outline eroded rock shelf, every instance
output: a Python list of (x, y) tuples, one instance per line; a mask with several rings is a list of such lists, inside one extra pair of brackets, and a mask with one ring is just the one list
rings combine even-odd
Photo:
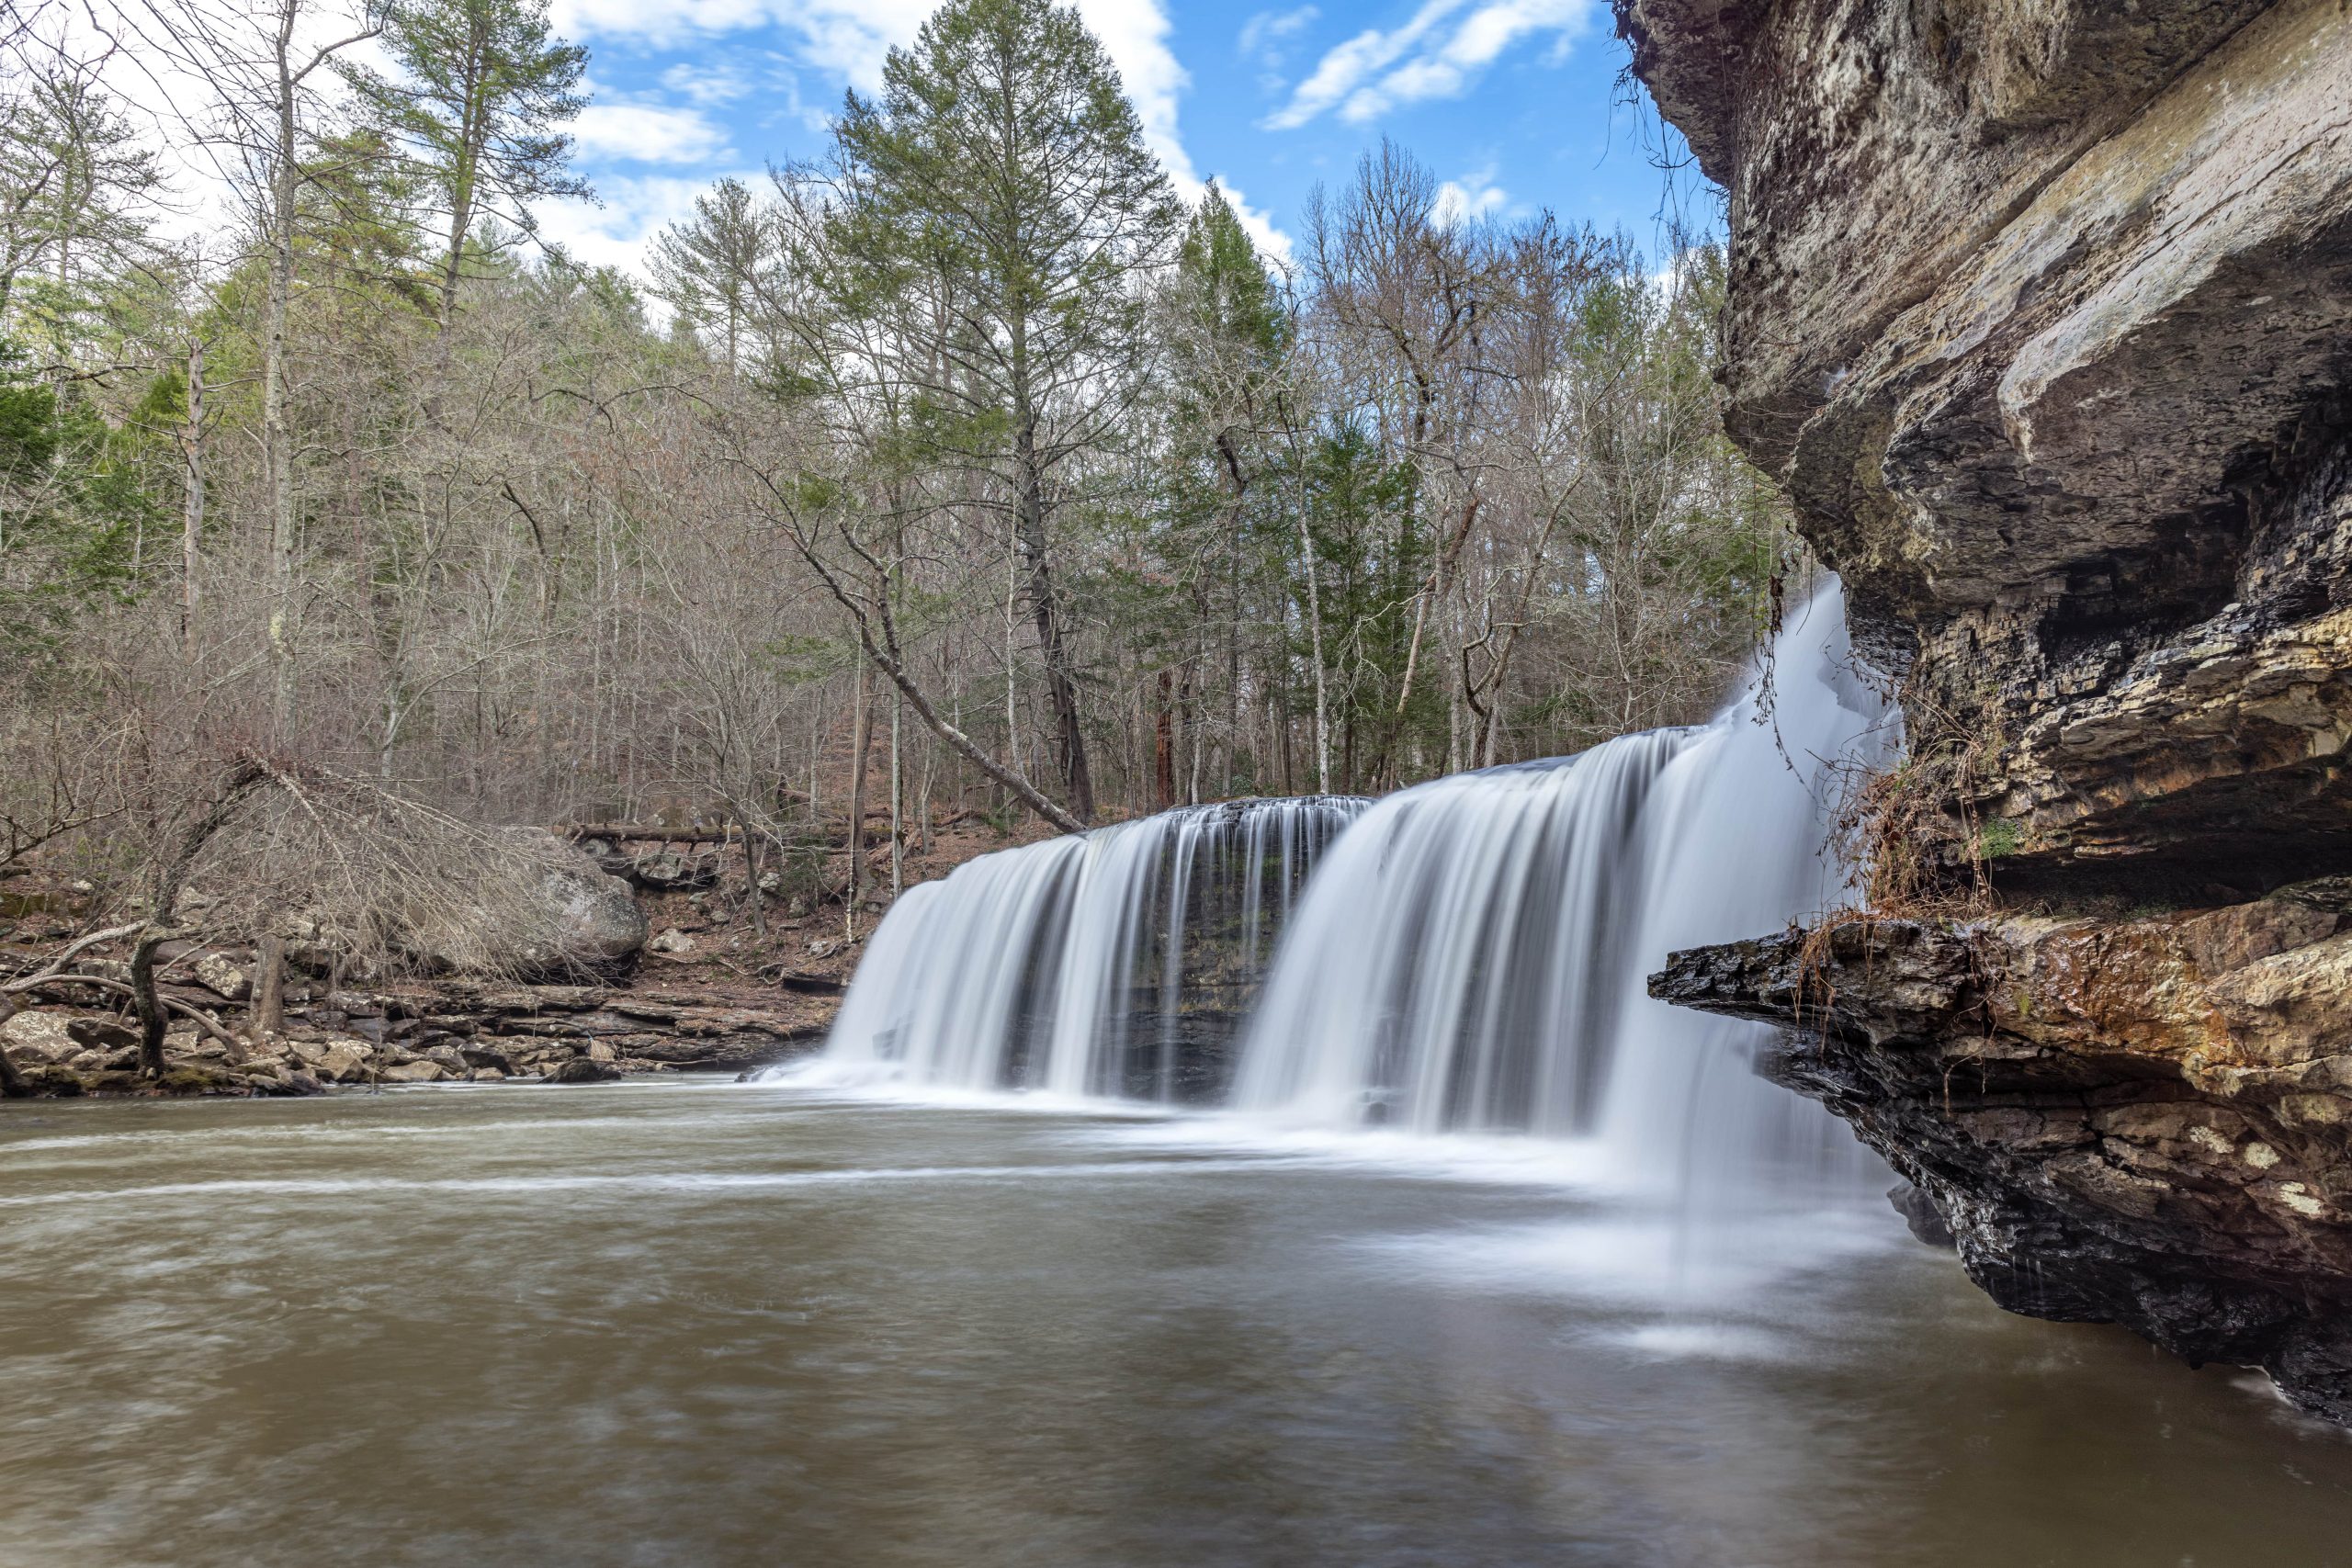
[(1636, 69), (1729, 197), (1728, 413), (1736, 439), (1791, 488), (1806, 536), (1847, 581), (1857, 644), (1900, 690), (1932, 826), (1945, 862), (1984, 857), (1990, 913), (1964, 928), (1883, 918), (1677, 956), (1655, 986), (1668, 999), (1789, 1025), (1777, 1075), (1832, 1106), (1920, 1186), (1923, 1228), (1949, 1227), (1978, 1282), (2018, 1312), (2121, 1322), (2192, 1358), (2260, 1363), (2306, 1407), (2351, 1419), (2352, 1142), (2346, 1134), (2352, 952), (2343, 883), (2352, 858), (2352, 14), (2335, 0), (2111, 1), (1619, 0)]

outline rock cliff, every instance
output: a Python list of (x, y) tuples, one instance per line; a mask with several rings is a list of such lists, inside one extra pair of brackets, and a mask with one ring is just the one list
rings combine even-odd
[(2190, 1356), (2259, 1362), (2312, 1409), (2352, 1416), (2346, 1346), (2329, 1325), (2352, 1300), (2352, 1074), (2335, 1021), (2352, 1010), (2352, 937), (2336, 877), (2352, 869), (2352, 10), (2322, 0), (1618, 0), (1637, 71), (1729, 198), (1728, 420), (1744, 448), (1790, 486), (1806, 536), (1846, 579), (1858, 645), (1900, 685), (1914, 756), (1909, 821), (1931, 861), (1984, 863), (1990, 912), (1963, 929), (1887, 919), (1677, 957), (1657, 988), (1683, 1003), (1796, 1023), (1780, 1071), (1829, 1103), (1922, 1186), (1982, 1284), (2017, 1311), (2121, 1321)]

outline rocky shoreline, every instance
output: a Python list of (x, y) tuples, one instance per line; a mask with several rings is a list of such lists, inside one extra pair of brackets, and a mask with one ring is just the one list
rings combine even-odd
[(106, 1013), (68, 1007), (28, 1008), (0, 1026), (0, 1040), (33, 1092), (44, 1095), (161, 1093), (300, 1095), (336, 1087), (521, 1080), (564, 1084), (606, 1081), (630, 1075), (690, 1072), (743, 1074), (814, 1050), (822, 1042), (840, 983), (808, 979), (800, 994), (752, 989), (748, 995), (679, 984), (451, 986), (335, 991), (288, 1005), (286, 1031), (231, 1044), (194, 1026), (166, 1033), (166, 1074), (153, 1083), (138, 1077), (136, 1032)]

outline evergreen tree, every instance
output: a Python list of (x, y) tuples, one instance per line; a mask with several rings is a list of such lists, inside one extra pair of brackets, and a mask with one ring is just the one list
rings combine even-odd
[(445, 334), (452, 319), (468, 242), (479, 219), (493, 216), (527, 236), (537, 231), (529, 203), (543, 197), (588, 196), (587, 183), (567, 170), (572, 139), (560, 128), (586, 105), (578, 90), (588, 57), (584, 49), (552, 38), (545, 0), (394, 0), (384, 11), (384, 42), (401, 73), (396, 81), (356, 66), (345, 73), (380, 111), (423, 168), (446, 226), (437, 269), (438, 321)]
[(1182, 214), (1112, 65), (1074, 9), (1042, 0), (952, 0), (926, 21), (912, 45), (889, 54), (878, 99), (851, 93), (836, 131), (845, 200), (829, 226), (830, 252), (852, 264), (842, 304), (885, 307), (936, 333), (900, 371), (922, 378), (928, 398), (965, 417), (947, 429), (998, 471), (1005, 485), (1057, 728), (1057, 748), (1071, 811), (1087, 819), (1095, 804), (1066, 614), (1054, 577), (1056, 516), (1068, 501), (1057, 481), (1072, 459), (1110, 443), (1145, 386), (1142, 274), (1161, 264)]

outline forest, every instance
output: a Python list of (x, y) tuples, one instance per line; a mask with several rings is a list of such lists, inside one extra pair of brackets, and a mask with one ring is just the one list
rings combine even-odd
[[(1704, 716), (1774, 617), (1792, 542), (1781, 500), (1722, 435), (1713, 378), (1724, 265), (1710, 243), (1452, 214), (1410, 150), (1383, 140), (1315, 200), (1287, 264), (1259, 250), (1216, 188), (1187, 209), (1145, 145), (1114, 70), (1074, 13), (1038, 0), (955, 0), (832, 116), (823, 156), (716, 185), (654, 245), (644, 276), (581, 265), (536, 234), (534, 202), (586, 190), (570, 159), (587, 60), (533, 0), (404, 0), (347, 16), (311, 0), (151, 0), (105, 19), (54, 2), (15, 13), (0, 73), (0, 854), (146, 893), (245, 758), (297, 790), (214, 843), (260, 891), (314, 882), (321, 845), (283, 830), (328, 793), (376, 831), (638, 821), (734, 831), (777, 863), (833, 863), (832, 897), (898, 888), (944, 818), (1069, 829), (1181, 804), (1259, 795), (1372, 792)], [(203, 85), (151, 104), (119, 87), (134, 58), (153, 82)]]

